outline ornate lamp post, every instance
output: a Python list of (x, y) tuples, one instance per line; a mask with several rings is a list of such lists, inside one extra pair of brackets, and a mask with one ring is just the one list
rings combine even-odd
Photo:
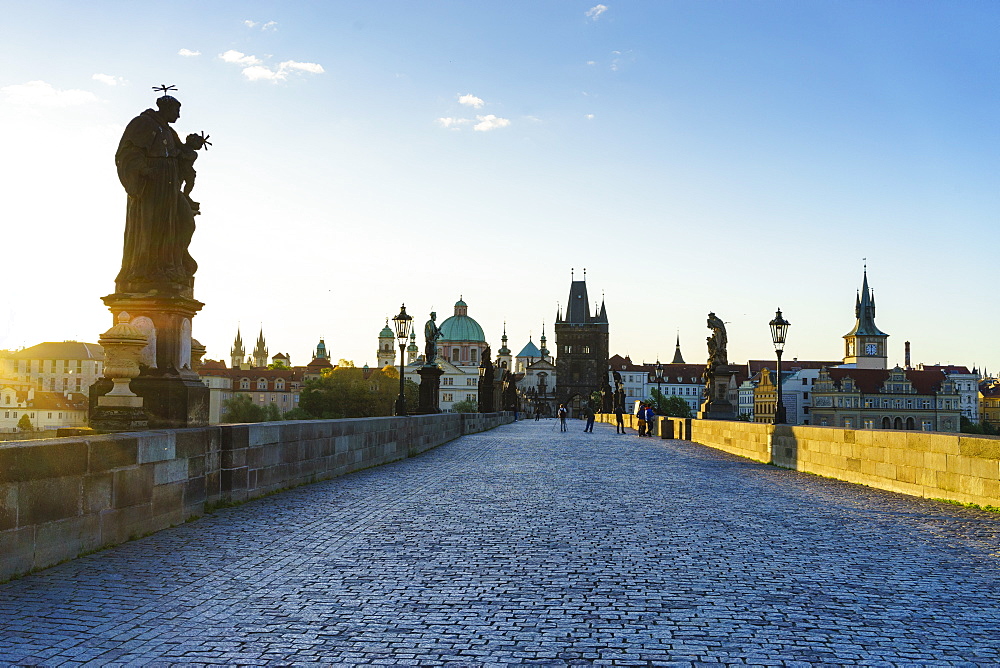
[(659, 408), (663, 401), (663, 397), (661, 387), (663, 380), (663, 367), (658, 358), (655, 367), (657, 388), (658, 394), (656, 403)]
[(787, 333), (790, 323), (783, 319), (780, 308), (776, 312), (776, 316), (769, 324), (777, 358), (777, 371), (776, 378), (777, 400), (774, 424), (782, 424), (786, 423), (786, 419), (785, 410), (782, 399), (781, 380), (781, 359), (786, 339)]
[(404, 379), (405, 349), (410, 333), (412, 326), (412, 317), (407, 314), (405, 310), (405, 304), (402, 304), (400, 313), (393, 318), (396, 333), (396, 337), (399, 342), (400, 352), (400, 390), (395, 406), (395, 416), (405, 416), (407, 415), (404, 391)]

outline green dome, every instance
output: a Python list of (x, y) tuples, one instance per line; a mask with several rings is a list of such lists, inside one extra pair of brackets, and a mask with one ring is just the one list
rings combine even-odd
[(439, 341), (458, 341), (485, 342), (484, 332), (481, 326), (472, 318), (466, 315), (456, 315), (448, 318), (441, 323), (440, 328), (441, 333)]
[(394, 333), (387, 325), (380, 331), (379, 338), (396, 338)]

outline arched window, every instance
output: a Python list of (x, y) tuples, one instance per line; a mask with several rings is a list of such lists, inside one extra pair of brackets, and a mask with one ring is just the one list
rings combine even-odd
[(916, 428), (915, 423), (915, 421), (913, 417), (908, 417), (906, 420), (906, 429), (909, 430), (913, 430)]
[(275, 389), (279, 391), (283, 391), (285, 386), (284, 385), (284, 380), (282, 379), (278, 379), (275, 383)]
[(267, 388), (267, 380), (264, 378), (259, 378), (257, 382), (257, 389), (260, 390), (266, 390)]
[(891, 427), (891, 421), (889, 417), (884, 417), (882, 421), (882, 428), (885, 429), (890, 429)]
[(903, 422), (901, 417), (896, 417), (893, 422), (893, 428), (897, 430), (902, 430), (903, 428)]
[(240, 389), (242, 390), (246, 390), (250, 389), (250, 382), (248, 378), (241, 378), (240, 381)]

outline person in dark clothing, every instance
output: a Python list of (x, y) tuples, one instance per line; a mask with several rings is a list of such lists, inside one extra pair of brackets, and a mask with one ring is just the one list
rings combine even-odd
[(593, 410), (589, 408), (585, 409), (585, 415), (587, 419), (585, 430), (583, 431), (592, 433), (594, 425), (595, 419), (595, 415)]
[(560, 431), (563, 432), (567, 431), (567, 427), (566, 420), (568, 412), (564, 404), (560, 404), (558, 411), (558, 415), (560, 422)]
[(622, 410), (620, 406), (616, 406), (615, 410), (616, 422), (616, 433), (625, 434), (625, 427), (623, 418), (623, 414)]

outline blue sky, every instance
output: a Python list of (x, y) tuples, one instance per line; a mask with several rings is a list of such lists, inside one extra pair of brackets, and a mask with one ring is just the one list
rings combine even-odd
[(154, 101), (151, 85), (174, 83), (183, 105), (178, 132), (207, 131), (215, 145), (200, 157), (195, 197), (203, 206), (191, 252), (200, 265), (194, 294), (206, 304), (193, 329), (213, 358), (226, 358), (238, 323), (249, 340), (262, 324), (270, 348), (304, 364), (321, 335), (336, 358), (373, 363), (377, 332), (403, 301), (421, 323), (432, 308), (445, 317), (461, 294), (497, 349), (504, 321), (514, 349), (538, 334), (567, 296), (571, 269), (586, 269), (592, 299), (607, 298), (613, 351), (641, 360), (670, 359), (676, 332), (688, 361), (703, 361), (708, 310), (728, 320), (731, 359), (772, 357), (767, 323), (779, 305), (792, 324), (786, 358), (838, 359), (853, 318), (853, 303), (866, 257), (881, 329), (890, 334), (890, 362), (902, 362), (903, 341), (912, 341), (915, 361), (1000, 367), (989, 267), (998, 241), (1000, 5), (988, 2), (558, 2), (446, 2), (176, 3), (167, 8), (127, 2), (10, 2), (0, 29), (0, 118), (7, 132), (2, 182), (8, 187), (5, 266), (9, 289), (0, 298), (0, 348), (68, 338), (93, 341), (112, 323), (99, 298), (111, 292), (120, 261), (125, 198), (114, 171), (113, 155), (124, 124)]

